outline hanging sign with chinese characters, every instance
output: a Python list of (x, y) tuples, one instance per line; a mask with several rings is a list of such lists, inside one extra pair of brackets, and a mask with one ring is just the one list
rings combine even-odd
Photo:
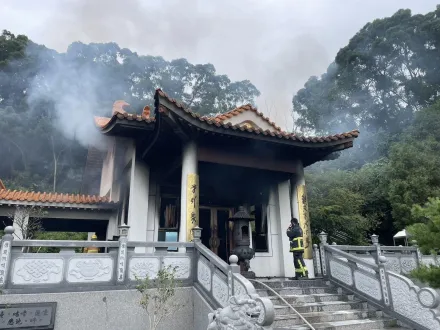
[(187, 198), (186, 205), (187, 203), (186, 218), (186, 225), (187, 233), (186, 237), (187, 241), (193, 241), (192, 230), (194, 227), (199, 225), (199, 178), (197, 174), (192, 173), (187, 175)]
[(307, 198), (306, 189), (305, 185), (298, 185), (297, 188), (297, 194), (299, 217), (299, 222), (301, 227), (303, 231), (304, 249), (304, 259), (313, 259), (312, 241), (311, 232), (310, 220), (308, 206)]
[(40, 329), (47, 329), (49, 330), (54, 329), (56, 310), (56, 303), (35, 303), (31, 304), (12, 304), (0, 305), (0, 329), (19, 329), (23, 330)]
[(8, 259), (10, 255), (11, 242), (9, 241), (4, 241), (2, 244), (0, 252), (0, 286), (4, 285), (6, 280)]

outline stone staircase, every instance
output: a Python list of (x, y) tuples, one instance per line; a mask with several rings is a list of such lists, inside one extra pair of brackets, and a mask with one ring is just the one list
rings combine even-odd
[[(367, 330), (382, 329), (407, 329), (399, 326), (397, 321), (387, 316), (379, 310), (369, 305), (365, 301), (358, 299), (353, 295), (345, 292), (341, 289), (330, 285), (330, 283), (320, 279), (301, 280), (295, 281), (283, 279), (260, 279), (259, 280), (277, 292), (317, 329), (324, 330), (352, 330), (363, 329)], [(258, 283), (253, 282), (260, 296), (268, 297), (273, 301), (275, 309), (275, 321), (273, 325), (273, 330), (304, 329), (310, 329), (299, 316), (298, 316), (280, 299), (272, 292)]]

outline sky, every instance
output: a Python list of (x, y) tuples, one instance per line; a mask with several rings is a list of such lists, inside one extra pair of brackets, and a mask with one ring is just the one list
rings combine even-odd
[(415, 13), (424, 13), (434, 10), (440, 0), (235, 0), (12, 0), (0, 0), (0, 27), (16, 34), (25, 34), (34, 41), (61, 52), (66, 50), (68, 45), (76, 40), (84, 43), (97, 42), (117, 42), (121, 48), (128, 48), (142, 55), (159, 55), (168, 60), (184, 57), (192, 63), (213, 63), (220, 74), (226, 74), (233, 80), (250, 80), (262, 93), (257, 102), (258, 108), (285, 129), (292, 129), (291, 101), (297, 90), (301, 89), (309, 77), (323, 73), (334, 58), (339, 49), (347, 44), (350, 38), (369, 21), (389, 16), (401, 8), (409, 8)]

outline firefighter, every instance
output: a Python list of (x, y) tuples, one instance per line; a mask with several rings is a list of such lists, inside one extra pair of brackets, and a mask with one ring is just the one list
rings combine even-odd
[(295, 280), (302, 277), (307, 278), (308, 276), (308, 272), (304, 262), (303, 255), (304, 251), (303, 232), (301, 228), (297, 219), (292, 217), (291, 223), (287, 231), (287, 235), (290, 240), (290, 250), (293, 254), (293, 259), (295, 270), (295, 277), (291, 279)]

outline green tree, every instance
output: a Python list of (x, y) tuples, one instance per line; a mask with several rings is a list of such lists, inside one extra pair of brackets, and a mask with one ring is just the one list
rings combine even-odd
[(325, 175), (307, 174), (306, 179), (308, 186), (308, 192), (309, 206), (313, 236), (316, 238), (321, 231), (328, 233), (331, 241), (340, 244), (365, 244), (368, 240), (368, 234), (377, 226), (377, 218), (372, 214), (365, 212), (364, 208), (367, 203), (367, 197), (363, 194), (357, 173), (353, 171), (328, 171)]
[(411, 210), (414, 204), (423, 204), (427, 201), (429, 197), (440, 197), (440, 174), (438, 170), (440, 167), (440, 159), (438, 155), (440, 151), (440, 104), (438, 103), (431, 107), (421, 110), (417, 115), (413, 123), (397, 143), (393, 144), (389, 152), (390, 166), (392, 169), (389, 173), (389, 198), (393, 211), (393, 217), (397, 228), (401, 229), (413, 223), (414, 219), (411, 215)]
[(411, 210), (411, 216), (418, 222), (406, 228), (411, 236), (411, 238), (417, 240), (422, 252), (426, 254), (434, 252), (437, 254), (440, 248), (440, 198), (436, 197), (437, 198), (428, 198), (428, 202), (423, 205), (414, 205)]
[(218, 74), (212, 64), (191, 64), (185, 58), (168, 61), (158, 56), (142, 56), (127, 49), (122, 49), (115, 43), (97, 44), (72, 43), (64, 54), (34, 43), (25, 36), (17, 36), (5, 30), (0, 37), (0, 154), (9, 156), (0, 161), (0, 178), (6, 182), (7, 188), (79, 193), (87, 154), (87, 146), (100, 134), (93, 127), (92, 115), (110, 116), (113, 101), (123, 99), (131, 104), (130, 112), (139, 113), (146, 104), (153, 104), (154, 89), (160, 87), (172, 97), (179, 100), (201, 114), (222, 112), (244, 103), (253, 103), (260, 92), (248, 80), (232, 82), (227, 76)]

